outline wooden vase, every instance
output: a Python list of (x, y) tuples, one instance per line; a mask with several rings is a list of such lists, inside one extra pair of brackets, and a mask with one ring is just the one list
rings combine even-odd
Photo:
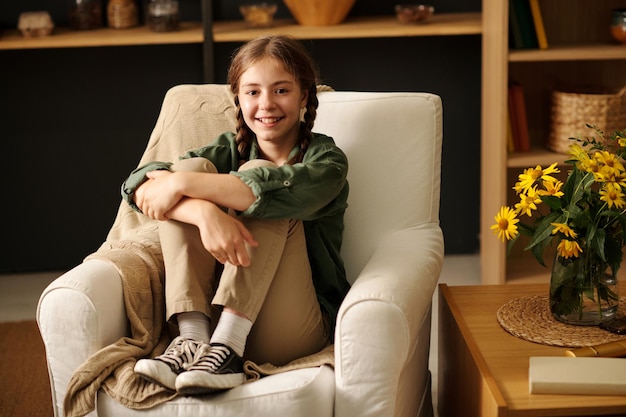
[(309, 26), (322, 26), (335, 25), (344, 21), (356, 0), (285, 0), (283, 1), (299, 24)]

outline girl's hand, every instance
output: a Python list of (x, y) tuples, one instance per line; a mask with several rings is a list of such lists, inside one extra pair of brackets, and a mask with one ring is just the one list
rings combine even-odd
[(155, 220), (168, 220), (166, 213), (180, 201), (183, 196), (177, 190), (173, 174), (165, 170), (156, 170), (148, 173), (147, 179), (135, 192), (134, 199), (136, 204), (145, 215)]
[(218, 262), (223, 263), (228, 262), (235, 266), (241, 266), (246, 267), (250, 265), (250, 257), (245, 244), (255, 247), (259, 245), (258, 244), (248, 229), (237, 219), (227, 214), (214, 204), (205, 204), (202, 211), (201, 219), (197, 224), (203, 244), (206, 250), (214, 256)]

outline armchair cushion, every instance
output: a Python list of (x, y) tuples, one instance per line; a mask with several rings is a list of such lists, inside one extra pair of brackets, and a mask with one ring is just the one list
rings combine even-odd
[[(228, 417), (255, 416), (292, 416), (305, 417), (328, 416), (333, 414), (334, 382), (334, 374), (331, 367), (323, 367), (307, 368), (266, 377), (260, 380), (237, 387), (225, 392), (205, 397), (180, 397), (149, 409), (151, 417), (164, 417), (211, 416)], [(141, 417), (146, 415), (146, 410), (129, 409), (101, 391), (98, 397), (98, 415), (133, 417)], [(280, 404), (280, 414), (277, 414), (277, 404)]]

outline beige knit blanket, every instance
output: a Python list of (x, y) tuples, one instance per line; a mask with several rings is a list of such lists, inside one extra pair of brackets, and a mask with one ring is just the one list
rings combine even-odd
[[(126, 311), (129, 319), (131, 334), (97, 352), (76, 370), (69, 383), (64, 403), (65, 417), (83, 416), (94, 409), (98, 390), (102, 389), (110, 396), (129, 408), (143, 409), (155, 406), (176, 397), (176, 393), (144, 380), (135, 374), (133, 370), (136, 360), (145, 357), (153, 357), (163, 352), (169, 344), (170, 339), (165, 322), (163, 285), (164, 279), (164, 269), (158, 235), (158, 223), (132, 210), (126, 203), (122, 201), (114, 223), (105, 242), (98, 251), (86, 258), (104, 260), (115, 266), (122, 278)], [(200, 148), (222, 133), (234, 129), (234, 105), (232, 95), (225, 85), (188, 85), (174, 88), (168, 92), (155, 127), (139, 165), (152, 161), (174, 161), (188, 150)], [(264, 376), (294, 369), (334, 364), (333, 345), (320, 352), (280, 367), (269, 364), (259, 365), (247, 361), (244, 367), (250, 381)], [(330, 90), (326, 86), (320, 90)]]

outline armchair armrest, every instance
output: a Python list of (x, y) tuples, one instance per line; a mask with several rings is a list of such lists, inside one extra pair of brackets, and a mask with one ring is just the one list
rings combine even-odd
[(443, 261), (443, 236), (438, 224), (431, 223), (397, 232), (383, 240), (353, 285), (340, 308), (335, 337), (336, 400), (335, 416), (365, 416), (388, 417), (400, 415), (416, 415), (422, 399), (415, 394), (423, 392), (429, 382), (419, 376), (427, 374), (430, 339), (430, 316), (432, 299)]
[(62, 415), (63, 400), (68, 383), (74, 371), (94, 353), (103, 347), (112, 343), (128, 333), (128, 325), (124, 306), (121, 277), (113, 266), (103, 261), (89, 260), (77, 266), (55, 280), (45, 289), (40, 298), (37, 310), (37, 320), (47, 353), (48, 366), (52, 391), (56, 394), (52, 400), (56, 417)]

